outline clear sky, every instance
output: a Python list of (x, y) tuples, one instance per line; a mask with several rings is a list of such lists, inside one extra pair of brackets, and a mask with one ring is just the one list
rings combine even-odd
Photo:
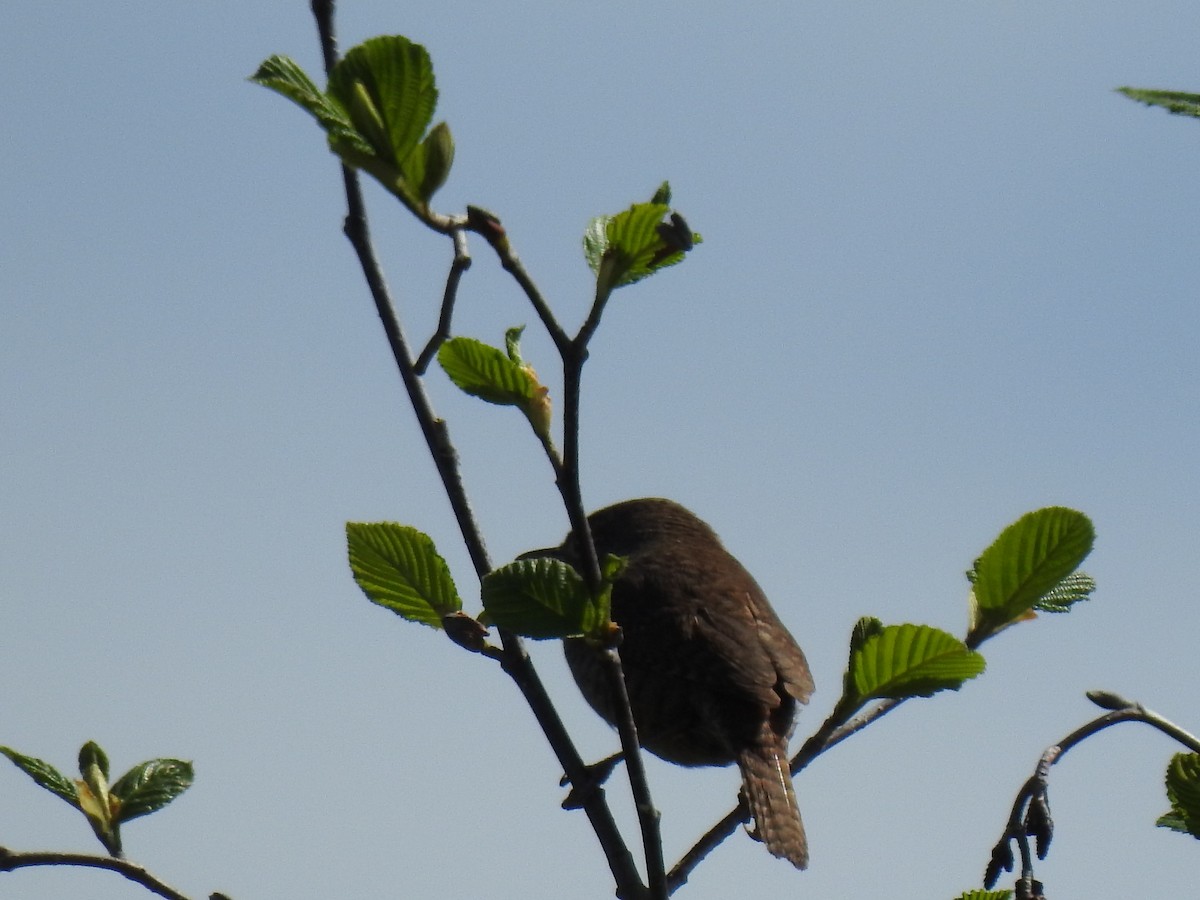
[[(799, 730), (810, 734), (836, 701), (851, 626), (861, 614), (964, 631), (967, 567), (1005, 524), (1042, 505), (1069, 504), (1094, 518), (1096, 599), (1073, 613), (1013, 629), (985, 646), (990, 670), (959, 693), (911, 703), (822, 758), (797, 780), (813, 851), (810, 871), (799, 874), (738, 834), (712, 855), (678, 896), (949, 897), (976, 886), (1015, 793), (1045, 747), (1094, 715), (1084, 690), (1118, 690), (1198, 730), (1195, 561), (1200, 542), (1196, 229), (1200, 216), (1200, 123), (1137, 106), (1111, 91), (1120, 84), (1200, 90), (1195, 64), (1200, 9), (1194, 2), (641, 4), (346, 2), (340, 18), (344, 47), (377, 33), (401, 33), (429, 47), (459, 155), (438, 208), (480, 204), (500, 214), (526, 264), (565, 321), (578, 322), (590, 296), (579, 240), (588, 218), (646, 199), (664, 177), (703, 243), (682, 266), (615, 295), (585, 372), (584, 493), (591, 507), (631, 496), (670, 495), (708, 519), (760, 582), (809, 655), (818, 688)], [(219, 889), (234, 897), (611, 897), (609, 877), (583, 815), (559, 810), (558, 768), (515, 690), (493, 665), (366, 602), (346, 569), (344, 522), (396, 519), (432, 534), (474, 611), (477, 589), (340, 224), (344, 206), (337, 164), (305, 113), (245, 79), (271, 53), (289, 54), (321, 80), (308, 3), (72, 3), (9, 3), (1, 36), (0, 252), (0, 742), (69, 768), (85, 739), (102, 743), (118, 771), (153, 755), (194, 759), (198, 783), (174, 807), (125, 828), (127, 852), (194, 897)], [(1052, 896), (1184, 896), (1194, 891), (1197, 847), (1155, 826), (1171, 742), (1139, 726), (1121, 726), (1068, 755), (1050, 786), (1058, 833), (1041, 874)], [(559, 540), (566, 527), (547, 468), (517, 415), (467, 399), (436, 373), (428, 389), (451, 429), (495, 561)], [(378, 190), (369, 191), (381, 254), (414, 344), (430, 334), (451, 251)], [(554, 359), (529, 307), (478, 240), (455, 331), (499, 343), (507, 326), (529, 322), (525, 353), (559, 395)], [(99, 850), (80, 817), (11, 768), (0, 768), (0, 846)], [(729, 806), (738, 782), (732, 770), (682, 770), (649, 764), (671, 860)], [(0, 877), (0, 898), (131, 898), (149, 895), (106, 873), (28, 871)], [(606, 756), (616, 740), (577, 698), (554, 645), (534, 654), (586, 756)]]

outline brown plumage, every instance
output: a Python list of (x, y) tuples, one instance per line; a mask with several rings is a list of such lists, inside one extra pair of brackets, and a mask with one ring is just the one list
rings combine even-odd
[[(661, 758), (685, 766), (739, 764), (746, 796), (760, 836), (771, 853), (805, 869), (808, 859), (807, 842), (789, 773), (787, 747), (798, 705), (807, 703), (814, 685), (803, 652), (774, 612), (759, 586), (704, 522), (680, 505), (665, 499), (639, 499), (613, 505), (589, 516), (593, 539), (601, 559), (608, 553), (626, 557), (628, 563), (612, 589), (612, 615), (624, 634), (619, 650), (641, 745)], [(579, 639), (565, 643), (567, 661), (584, 696), (599, 714), (612, 723), (610, 695), (594, 650)], [(581, 556), (574, 533), (549, 554), (578, 565)]]

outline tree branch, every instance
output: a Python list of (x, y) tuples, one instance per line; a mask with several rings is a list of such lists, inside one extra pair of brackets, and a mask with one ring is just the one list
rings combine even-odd
[(152, 893), (169, 900), (189, 900), (188, 897), (165, 883), (138, 864), (112, 856), (56, 852), (16, 852), (0, 847), (0, 872), (10, 872), (20, 868), (47, 866), (69, 866), (94, 868), (112, 871), (145, 888)]
[(423, 376), (433, 358), (442, 344), (450, 337), (453, 311), (459, 283), (463, 274), (471, 265), (471, 260), (465, 234), (460, 227), (451, 232), (454, 248), (454, 254), (445, 289), (437, 329), (417, 359), (414, 369), (417, 376)]
[[(478, 576), (482, 577), (492, 569), (480, 531), (476, 523), (459, 472), (457, 455), (444, 422), (435, 416), (415, 366), (371, 242), (365, 206), (356, 172), (343, 164), (342, 171), (348, 208), (344, 230), (358, 257), (412, 407), (446, 491)], [(530, 707), (568, 777), (575, 783), (584, 783), (588, 772), (533, 666), (521, 639), (500, 629), (502, 669), (513, 679)], [(617, 885), (617, 895), (628, 900), (642, 900), (646, 891), (631, 855), (613, 819), (602, 790), (589, 791), (582, 804), (602, 846)], [(311, 0), (327, 74), (337, 62), (334, 0)], [(515, 265), (519, 280), (552, 323), (553, 318), (521, 267)], [(492, 232), (482, 232), (493, 246), (508, 244), (496, 219)], [(469, 220), (453, 221), (444, 231), (450, 233), (470, 224)]]
[(1074, 747), (1109, 727), (1124, 722), (1140, 722), (1156, 728), (1194, 752), (1200, 753), (1200, 739), (1169, 720), (1137, 703), (1126, 700), (1111, 692), (1088, 692), (1088, 698), (1110, 711), (1078, 727), (1042, 753), (1033, 773), (1022, 786), (1014, 801), (1004, 833), (993, 849), (985, 874), (985, 887), (994, 885), (1001, 871), (1011, 871), (1014, 861), (1009, 843), (1016, 842), (1021, 862), (1021, 879), (1033, 879), (1033, 857), (1028, 838), (1031, 834), (1038, 840), (1037, 857), (1044, 858), (1048, 849), (1052, 828), (1047, 795), (1050, 770)]
[(616, 647), (600, 652), (607, 678), (614, 697), (615, 722), (620, 739), (643, 841), (650, 900), (666, 900), (669, 894), (661, 838), (661, 816), (653, 802), (619, 656)]

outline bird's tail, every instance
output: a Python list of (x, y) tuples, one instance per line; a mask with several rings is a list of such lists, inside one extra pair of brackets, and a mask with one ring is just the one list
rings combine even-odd
[(805, 869), (808, 862), (807, 840), (793, 786), (785, 747), (779, 735), (772, 731), (768, 723), (764, 723), (761, 741), (740, 753), (737, 761), (742, 774), (745, 795), (756, 826), (757, 837), (764, 842), (769, 852), (774, 856), (786, 859), (799, 869)]

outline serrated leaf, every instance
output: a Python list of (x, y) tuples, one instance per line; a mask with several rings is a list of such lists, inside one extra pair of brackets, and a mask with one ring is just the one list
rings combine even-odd
[(446, 341), (439, 349), (437, 356), (438, 362), (452, 382), (463, 391), (493, 404), (522, 406), (534, 398), (537, 384), (526, 367), (511, 360), (504, 352), (472, 338), (458, 337)]
[(1008, 890), (971, 890), (959, 895), (955, 900), (1009, 900), (1012, 896), (1012, 891)]
[(273, 56), (263, 63), (251, 79), (288, 97), (315, 116), (327, 133), (330, 146), (346, 165), (366, 171), (420, 216), (427, 214), (429, 201), (448, 176), (453, 159), (454, 144), (448, 127), (443, 122), (426, 134), (438, 99), (431, 62), (425, 48), (401, 36), (380, 36), (352, 48), (331, 70), (327, 91), (323, 94), (301, 69), (287, 57)]
[(371, 601), (391, 610), (406, 619), (440, 629), (442, 617), (461, 609), (461, 602), (445, 561), (437, 552), (431, 538), (414, 528), (394, 523), (346, 523), (349, 562), (356, 582)]
[(130, 770), (111, 786), (110, 792), (119, 802), (116, 822), (121, 823), (152, 813), (166, 806), (191, 786), (194, 780), (194, 770), (190, 762), (173, 759), (155, 759), (141, 763)]
[[(374, 146), (375, 151), (399, 165), (420, 141), (432, 119), (438, 96), (431, 61), (424, 47), (398, 35), (386, 35), (369, 39), (348, 51), (332, 70), (329, 77), (328, 94), (350, 111), (359, 84), (364, 89), (383, 126), (387, 141), (385, 146)], [(354, 124), (362, 130), (360, 122)]]
[(1166, 770), (1166, 791), (1172, 809), (1158, 820), (1157, 824), (1200, 839), (1200, 753), (1180, 753), (1173, 756)]
[[(657, 230), (658, 226), (671, 210), (664, 204), (644, 203), (636, 204), (614, 216), (601, 217), (603, 227), (589, 228), (587, 232), (593, 243), (587, 254), (590, 264), (595, 260), (594, 270), (600, 283), (608, 286), (608, 290), (632, 284), (654, 273), (659, 266), (651, 266), (651, 262), (657, 252), (664, 249), (665, 245)], [(600, 241), (595, 239), (602, 234)]]
[(548, 388), (541, 384), (532, 366), (521, 361), (518, 341), (521, 329), (509, 329), (506, 333), (506, 353), (472, 338), (452, 338), (440, 347), (437, 356), (440, 365), (454, 384), (467, 393), (497, 405), (513, 405), (520, 409), (540, 438), (548, 439), (552, 417), (552, 406)]
[(1165, 813), (1156, 820), (1156, 826), (1185, 834), (1189, 833), (1188, 825), (1180, 815), (1173, 813)]
[(1078, 602), (1091, 599), (1091, 594), (1096, 590), (1096, 583), (1088, 574), (1080, 572), (1075, 572), (1065, 578), (1035, 603), (1034, 608), (1040, 611), (1055, 613), (1068, 612), (1073, 605)]
[(854, 692), (859, 703), (874, 699), (896, 699), (919, 696), (926, 697), (943, 690), (957, 690), (967, 680), (980, 674), (985, 668), (984, 658), (952, 635), (930, 626), (906, 624), (886, 627), (864, 639), (852, 655), (850, 669)]
[(679, 263), (693, 245), (702, 241), (701, 236), (692, 232), (680, 214), (672, 212), (666, 202), (657, 202), (666, 190), (669, 197), (669, 188), (665, 183), (655, 195), (655, 202), (636, 204), (619, 214), (594, 218), (585, 230), (583, 242), (585, 259), (597, 278), (597, 296), (605, 296), (614, 289), (634, 283), (663, 268)]
[(850, 651), (852, 656), (860, 650), (865, 641), (882, 633), (884, 629), (882, 621), (876, 617), (864, 616), (859, 619), (852, 630), (850, 645)]
[(583, 238), (583, 246), (585, 259), (589, 267), (594, 273), (598, 273), (606, 249), (608, 245), (607, 224), (611, 216), (599, 216), (590, 220), (585, 230)]
[(1141, 89), (1129, 87), (1120, 87), (1117, 91), (1133, 100), (1152, 106), (1161, 107), (1174, 114), (1192, 117), (1200, 117), (1200, 94), (1187, 93), (1178, 91), (1151, 89)]
[(337, 143), (355, 150), (361, 155), (371, 155), (372, 147), (355, 128), (345, 108), (320, 90), (299, 65), (286, 56), (275, 55), (263, 62), (250, 80), (276, 92), (291, 100), (315, 117), (328, 134), (331, 144)]
[(1026, 514), (1005, 529), (983, 553), (968, 576), (973, 585), (969, 640), (974, 645), (1014, 622), (1028, 616), (1037, 603), (1049, 595), (1075, 570), (1092, 549), (1095, 535), (1092, 523), (1084, 514), (1064, 507), (1049, 507)]
[(33, 779), (35, 783), (59, 797), (77, 809), (81, 808), (75, 784), (64, 776), (53, 766), (43, 760), (22, 754), (8, 747), (0, 746), (0, 753), (7, 757), (22, 771)]
[(846, 671), (843, 678), (843, 687), (842, 702), (850, 704), (854, 708), (860, 706), (863, 701), (857, 699), (857, 689), (854, 682), (855, 660), (856, 656), (867, 639), (882, 633), (884, 626), (881, 620), (875, 617), (865, 616), (859, 619), (852, 630), (849, 648), (849, 658)]
[(520, 560), (492, 571), (484, 577), (482, 584), (482, 598), (489, 620), (502, 628), (532, 639), (547, 639), (581, 636), (596, 629), (597, 609), (582, 578), (571, 566), (556, 559), (538, 558)]

